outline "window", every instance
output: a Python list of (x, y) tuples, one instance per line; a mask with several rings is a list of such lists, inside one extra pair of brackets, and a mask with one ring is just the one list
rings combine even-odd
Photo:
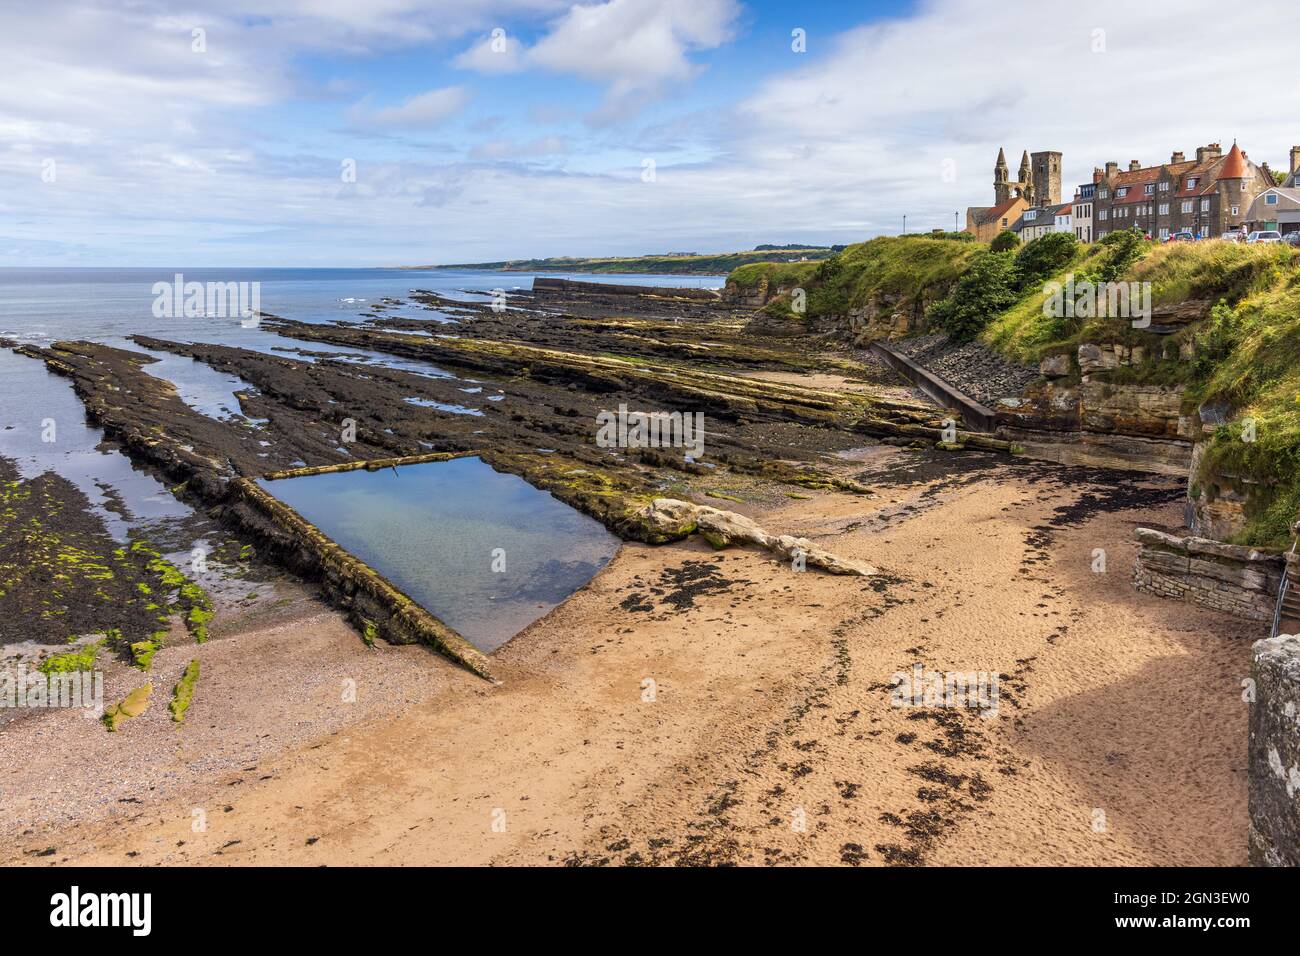
[(1203, 198), (1201, 201), (1201, 208), (1200, 206), (1202, 212), (1207, 212), (1210, 210), (1211, 202), (1209, 198)]
[(1099, 210), (1097, 214), (1097, 218), (1103, 221), (1108, 219), (1108, 210), (1104, 208)]
[(1169, 203), (1160, 203), (1159, 206), (1159, 214), (1163, 216), (1169, 214)]
[(1166, 226), (1159, 229), (1159, 237), (1162, 241), (1167, 238), (1169, 234), (1169, 230)]
[(1122, 198), (1126, 196), (1128, 192), (1128, 187), (1122, 187), (1117, 190), (1116, 195), (1118, 198)]
[(1186, 189), (1192, 189), (1196, 188), (1199, 183), (1199, 178), (1193, 177), (1187, 180)]
[(1170, 187), (1170, 181), (1161, 181), (1159, 184), (1160, 191), (1168, 191)]
[(1147, 195), (1152, 195), (1154, 192), (1154, 184), (1147, 183), (1144, 187), (1144, 193)]
[(1276, 193), (1270, 193), (1266, 195), (1265, 200), (1266, 205), (1277, 205), (1278, 197)]
[(1101, 189), (1098, 194), (1100, 198), (1104, 199), (1109, 198), (1110, 194), (1108, 189)]
[(1231, 216), (1236, 218), (1239, 214), (1239, 205), (1231, 205)]
[(1001, 222), (1001, 226), (1006, 227), (1008, 224), (1008, 220), (1007, 218), (1003, 218)]

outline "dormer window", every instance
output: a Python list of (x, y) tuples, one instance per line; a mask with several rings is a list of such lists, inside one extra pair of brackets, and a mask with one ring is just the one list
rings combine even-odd
[(1126, 196), (1128, 192), (1128, 187), (1122, 187), (1118, 189), (1116, 194), (1118, 198), (1122, 198)]
[(1147, 195), (1152, 195), (1154, 192), (1154, 184), (1145, 184), (1144, 189), (1144, 193)]
[(1186, 188), (1193, 189), (1197, 187), (1199, 183), (1199, 179), (1195, 177), (1188, 179)]

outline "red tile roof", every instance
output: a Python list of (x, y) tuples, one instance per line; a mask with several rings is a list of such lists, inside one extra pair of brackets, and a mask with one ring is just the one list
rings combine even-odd
[(1001, 204), (982, 210), (977, 216), (977, 221), (981, 224), (985, 224), (996, 221), (1009, 211), (1023, 197), (1012, 197)]

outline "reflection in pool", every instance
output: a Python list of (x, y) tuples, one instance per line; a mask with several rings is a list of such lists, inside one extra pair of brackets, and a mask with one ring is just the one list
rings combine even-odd
[(485, 652), (494, 650), (588, 581), (614, 554), (620, 542), (599, 523), (513, 475), (498, 472), (476, 457), (410, 465), (374, 472), (356, 470), (258, 483)]

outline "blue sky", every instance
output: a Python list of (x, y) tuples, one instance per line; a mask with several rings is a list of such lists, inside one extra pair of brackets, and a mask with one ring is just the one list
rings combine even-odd
[[(967, 205), (989, 203), (992, 160), (1003, 145), (1014, 167), (1022, 149), (1062, 149), (1069, 188), (1106, 160), (1158, 162), (1207, 142), (1240, 140), (1253, 159), (1284, 166), (1289, 145), (1300, 142), (1300, 88), (1285, 75), (1253, 82), (1276, 36), (1297, 35), (1297, 5), (1267, 0), (1251, 6), (1252, 30), (1206, 31), (1223, 7), (1207, 0), (1065, 3), (1040, 0), (808, 3), (732, 0), (235, 0), (205, 5), (158, 1), (52, 0), (0, 11), (0, 265), (383, 265), (543, 256), (732, 250), (766, 242), (849, 242), (910, 228), (948, 227)], [(791, 49), (794, 29), (806, 31), (806, 53)]]

